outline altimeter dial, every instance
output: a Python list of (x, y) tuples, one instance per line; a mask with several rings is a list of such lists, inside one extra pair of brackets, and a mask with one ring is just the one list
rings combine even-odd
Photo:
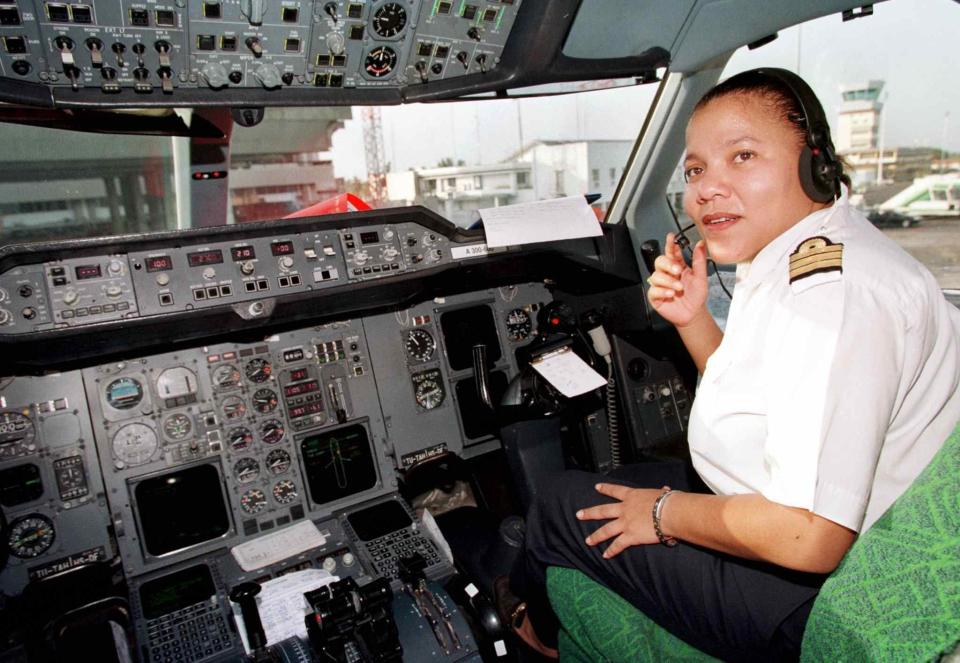
[(370, 51), (365, 60), (365, 70), (368, 75), (375, 78), (381, 78), (390, 74), (394, 69), (397, 63), (397, 53), (391, 48), (387, 46), (380, 46)]
[(393, 37), (400, 33), (406, 25), (407, 21), (407, 13), (404, 7), (400, 4), (396, 2), (387, 2), (376, 10), (373, 17), (372, 23), (374, 31), (382, 37), (387, 38)]
[(405, 340), (405, 348), (407, 353), (410, 358), (418, 362), (424, 362), (431, 359), (436, 349), (436, 343), (434, 338), (428, 330), (424, 329), (413, 329), (406, 332)]
[(31, 514), (13, 521), (10, 525), (6, 543), (11, 554), (22, 559), (34, 558), (40, 556), (52, 546), (56, 537), (56, 533), (52, 520), (40, 514)]

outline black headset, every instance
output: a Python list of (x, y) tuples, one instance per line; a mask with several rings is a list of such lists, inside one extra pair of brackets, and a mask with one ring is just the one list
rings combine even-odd
[(799, 162), (799, 175), (803, 191), (813, 200), (820, 203), (826, 203), (840, 197), (841, 191), (840, 185), (844, 167), (837, 158), (828, 123), (822, 106), (810, 86), (797, 74), (781, 68), (759, 68), (737, 74), (724, 82), (735, 85), (740, 78), (766, 78), (778, 83), (790, 92), (802, 111), (805, 128), (805, 144), (801, 152)]

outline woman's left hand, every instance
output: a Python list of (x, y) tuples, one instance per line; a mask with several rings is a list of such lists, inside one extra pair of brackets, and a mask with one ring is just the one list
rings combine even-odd
[(631, 488), (623, 485), (601, 483), (596, 485), (596, 491), (619, 501), (579, 510), (576, 515), (579, 520), (610, 520), (586, 539), (587, 545), (594, 546), (613, 538), (613, 540), (603, 553), (604, 559), (610, 559), (629, 547), (635, 545), (657, 544), (659, 540), (653, 528), (652, 513), (653, 504), (664, 490)]

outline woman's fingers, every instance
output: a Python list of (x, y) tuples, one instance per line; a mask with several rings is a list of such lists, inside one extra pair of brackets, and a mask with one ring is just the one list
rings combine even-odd
[(650, 285), (665, 288), (671, 288), (677, 291), (683, 291), (683, 286), (682, 281), (674, 276), (665, 274), (661, 271), (657, 271), (648, 278), (647, 281)]
[(615, 539), (611, 543), (605, 550), (603, 554), (603, 559), (610, 559), (621, 553), (624, 550), (633, 544), (627, 542), (625, 534), (622, 534)]
[(621, 503), (607, 503), (577, 511), (576, 516), (579, 520), (587, 520), (610, 519), (619, 517), (621, 513)]
[(669, 301), (673, 301), (678, 292), (671, 288), (655, 287), (651, 287), (648, 292), (650, 301), (653, 303)]
[(621, 520), (614, 520), (599, 528), (585, 539), (586, 544), (590, 546), (594, 546), (622, 533), (624, 528)]
[(699, 240), (695, 246), (693, 252), (692, 269), (696, 278), (702, 280), (707, 280), (707, 251), (706, 244), (703, 240)]
[(659, 255), (654, 262), (655, 272), (676, 276), (679, 276), (682, 272), (685, 265), (681, 262), (676, 261), (664, 255)]

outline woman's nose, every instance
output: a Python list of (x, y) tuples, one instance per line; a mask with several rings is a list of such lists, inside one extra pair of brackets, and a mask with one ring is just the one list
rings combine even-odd
[(695, 184), (698, 199), (705, 202), (717, 197), (724, 197), (730, 194), (729, 184), (722, 170), (714, 168), (712, 169), (706, 169), (697, 180)]

